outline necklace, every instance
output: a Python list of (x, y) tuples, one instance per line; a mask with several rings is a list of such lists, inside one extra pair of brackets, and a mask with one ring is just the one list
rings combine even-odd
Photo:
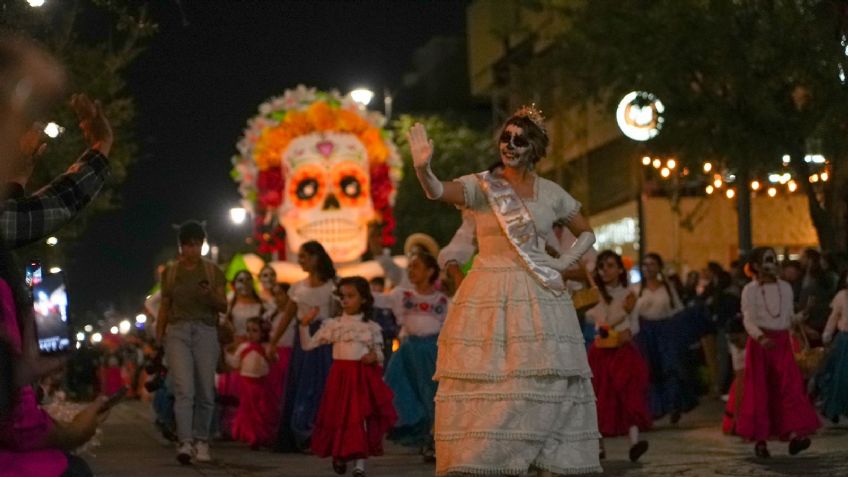
[(765, 289), (761, 283), (759, 286), (764, 305), (765, 310), (772, 319), (776, 319), (780, 318), (780, 316), (782, 305), (782, 292), (779, 283), (776, 283), (778, 292), (778, 304), (776, 313), (772, 313), (769, 306), (769, 302), (766, 295)]

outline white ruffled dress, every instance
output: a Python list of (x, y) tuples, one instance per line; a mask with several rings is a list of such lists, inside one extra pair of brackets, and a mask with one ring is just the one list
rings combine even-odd
[[(600, 472), (596, 406), (584, 341), (573, 304), (567, 293), (553, 291), (541, 285), (529, 272), (502, 231), (474, 175), (458, 178), (465, 188), (466, 207), (475, 214), (479, 254), (454, 298), (438, 342), (436, 414), (435, 434), (437, 461), (436, 475), (520, 475), (534, 468), (561, 474), (578, 474)], [(581, 205), (554, 182), (537, 177), (533, 199), (523, 199), (541, 235), (549, 234), (556, 219), (574, 217)]]

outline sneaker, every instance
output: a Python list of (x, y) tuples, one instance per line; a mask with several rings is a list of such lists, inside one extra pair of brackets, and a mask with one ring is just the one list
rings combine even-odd
[(180, 464), (185, 465), (191, 465), (192, 453), (193, 451), (191, 442), (187, 441), (183, 441), (178, 445), (177, 452), (177, 459)]
[(197, 440), (194, 446), (194, 455), (195, 459), (199, 462), (211, 462), (212, 460), (209, 449), (209, 442)]

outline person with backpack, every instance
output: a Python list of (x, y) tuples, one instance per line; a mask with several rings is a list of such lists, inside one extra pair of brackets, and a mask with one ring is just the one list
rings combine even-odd
[(215, 373), (220, 351), (218, 332), (219, 314), (228, 311), (225, 289), (226, 279), (223, 273), (214, 263), (204, 260), (201, 255), (202, 246), (206, 238), (205, 230), (199, 222), (189, 221), (179, 227), (180, 259), (164, 271), (162, 282), (162, 299), (156, 329), (157, 342), (165, 346), (165, 353), (174, 387), (176, 424), (178, 440), (177, 459), (182, 465), (189, 465), (193, 459), (199, 462), (211, 462), (208, 443), (215, 404)]

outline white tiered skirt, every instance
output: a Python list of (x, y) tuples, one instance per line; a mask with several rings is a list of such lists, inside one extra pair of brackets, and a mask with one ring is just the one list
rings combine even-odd
[(595, 400), (584, 342), (574, 307), (566, 293), (557, 295), (537, 283), (521, 265), (510, 260), (493, 260), (498, 266), (488, 266), (479, 258), (455, 297), (439, 339), (436, 378), (439, 382), (436, 404), (435, 434), (437, 461), (436, 474), (519, 475), (533, 468), (547, 470), (559, 474), (580, 474), (601, 472), (598, 457), (598, 433)]

